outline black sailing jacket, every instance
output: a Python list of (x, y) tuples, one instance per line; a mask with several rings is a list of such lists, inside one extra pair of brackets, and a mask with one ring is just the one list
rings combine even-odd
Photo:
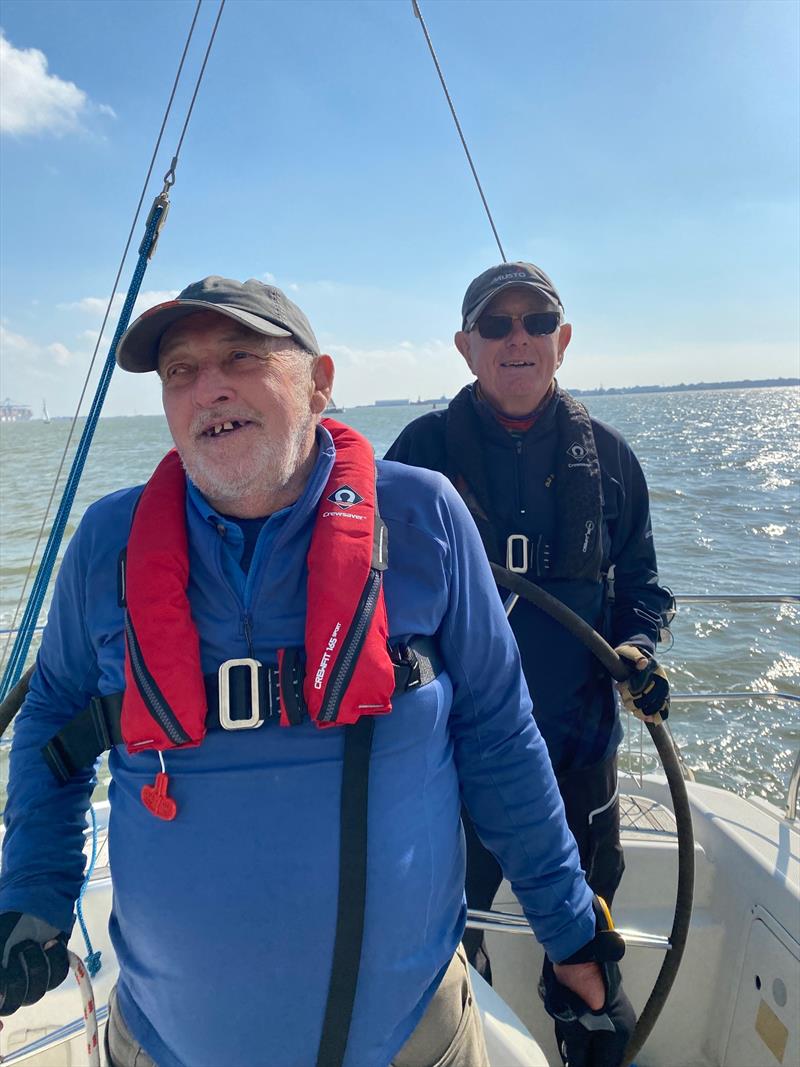
[[(593, 418), (591, 422), (601, 471), (603, 568), (614, 565), (613, 599), (608, 596), (606, 580), (547, 579), (533, 557), (527, 576), (570, 607), (616, 646), (626, 641), (653, 653), (656, 644), (662, 611), (668, 605), (669, 595), (659, 586), (650, 519), (648, 491), (643, 472), (630, 447), (619, 432)], [(535, 718), (547, 744), (556, 774), (561, 775), (606, 759), (617, 749), (622, 735), (612, 682), (591, 654), (561, 626), (526, 601), (519, 600), (509, 618), (520, 649), (524, 672), (533, 698)], [(496, 537), (502, 553), (511, 534), (525, 534), (533, 544), (558, 544), (558, 520), (553, 478), (558, 465), (556, 411), (563, 393), (558, 389), (532, 428), (520, 436), (506, 431), (469, 387), (481, 429), (481, 442)], [(426, 414), (405, 427), (384, 458), (439, 471), (453, 477), (454, 456), (448, 457), (446, 443), (448, 408)], [(469, 483), (470, 471), (461, 471)]]

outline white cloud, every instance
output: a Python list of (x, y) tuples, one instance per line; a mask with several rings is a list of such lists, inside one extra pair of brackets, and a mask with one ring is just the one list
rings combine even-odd
[(57, 398), (63, 401), (73, 382), (81, 380), (84, 372), (81, 368), (88, 366), (88, 356), (82, 348), (71, 349), (61, 341), (41, 341), (15, 332), (0, 323), (0, 364), (3, 370), (1, 391), (3, 395), (9, 395), (20, 402), (28, 402), (39, 393), (47, 394), (52, 401)]
[(357, 404), (371, 404), (374, 400), (383, 398), (424, 399), (452, 396), (471, 377), (463, 361), (450, 343), (435, 339), (414, 346), (406, 341), (375, 348), (359, 348), (333, 343), (322, 346), (333, 356), (336, 367), (334, 394), (338, 402), (350, 406)]
[(68, 348), (60, 342), (55, 342), (47, 346), (46, 351), (51, 354), (59, 365), (65, 365), (69, 363), (72, 357)]
[(63, 366), (71, 362), (75, 355), (66, 345), (58, 341), (47, 344), (43, 344), (23, 335), (12, 331), (0, 323), (0, 357), (9, 369), (23, 367), (34, 368), (40, 372), (46, 373), (53, 368), (53, 364)]
[[(88, 296), (72, 302), (67, 302), (57, 305), (59, 310), (76, 311), (83, 312), (96, 319), (101, 319), (108, 304), (107, 298)], [(153, 290), (140, 292), (134, 304), (131, 321), (147, 309), (164, 302), (174, 299), (178, 294), (179, 290)], [(112, 303), (110, 320), (112, 324), (116, 324), (124, 304), (126, 293), (116, 292)]]
[(357, 368), (369, 368), (377, 375), (379, 368), (391, 369), (400, 364), (405, 369), (418, 366), (420, 362), (420, 356), (423, 351), (430, 352), (432, 346), (439, 347), (440, 342), (435, 342), (416, 350), (401, 344), (394, 346), (375, 348), (355, 348), (347, 345), (333, 344), (328, 346), (330, 353), (341, 367), (350, 366)]
[(47, 132), (59, 135), (83, 129), (82, 120), (94, 111), (115, 118), (114, 110), (106, 105), (94, 105), (85, 92), (73, 83), (48, 72), (48, 60), (44, 53), (35, 48), (19, 49), (13, 46), (0, 31), (0, 76), (2, 80), (2, 92), (0, 96), (0, 131), (15, 135)]
[[(0, 322), (0, 366), (2, 370), (0, 381), (0, 397), (9, 396), (17, 402), (30, 404), (37, 412), (41, 397), (45, 398), (51, 415), (72, 415), (77, 405), (90, 360), (91, 347), (80, 342), (74, 349), (59, 341), (40, 341), (13, 331)], [(103, 416), (160, 412), (160, 384), (157, 375), (116, 373), (112, 380), (113, 385), (103, 409)], [(96, 364), (88, 397), (84, 399), (82, 411), (86, 413), (97, 380), (98, 368)], [(94, 341), (96, 333), (88, 340)]]
[(0, 352), (4, 353), (25, 354), (33, 350), (35, 346), (31, 340), (21, 335), (10, 331), (4, 324), (0, 324)]
[[(94, 315), (101, 315), (105, 308), (107, 302), (101, 298), (91, 297), (86, 297), (77, 301), (61, 303), (57, 305), (59, 310), (79, 310)], [(120, 307), (122, 302), (120, 299)]]

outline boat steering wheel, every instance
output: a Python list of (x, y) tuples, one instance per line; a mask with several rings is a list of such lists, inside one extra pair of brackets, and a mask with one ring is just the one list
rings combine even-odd
[[(694, 839), (689, 802), (680, 762), (670, 735), (663, 725), (645, 722), (652, 739), (666, 777), (677, 827), (678, 847), (678, 878), (673, 923), (669, 938), (669, 947), (650, 994), (625, 1051), (621, 1067), (628, 1067), (649, 1036), (672, 988), (682, 959), (689, 930), (692, 909), (694, 882)], [(603, 637), (567, 606), (537, 585), (518, 574), (491, 562), (493, 575), (498, 585), (529, 601), (563, 625), (594, 654), (616, 681), (626, 681), (631, 670)]]
[[(628, 1067), (651, 1033), (675, 980), (683, 956), (691, 918), (694, 882), (694, 840), (689, 802), (680, 763), (669, 733), (663, 726), (647, 722), (646, 726), (654, 744), (667, 780), (677, 827), (678, 845), (678, 876), (674, 917), (669, 939), (670, 946), (625, 1052), (621, 1067)], [(592, 651), (617, 682), (626, 680), (630, 672), (628, 667), (602, 636), (564, 604), (533, 583), (516, 573), (492, 563), (492, 572), (498, 584), (534, 604), (563, 625)], [(33, 666), (23, 676), (0, 707), (0, 737), (23, 702)]]

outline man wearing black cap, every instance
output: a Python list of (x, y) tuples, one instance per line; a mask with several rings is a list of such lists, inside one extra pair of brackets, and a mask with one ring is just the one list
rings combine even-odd
[[(515, 262), (489, 268), (470, 283), (462, 305), (462, 327), (454, 342), (477, 380), (457, 394), (446, 410), (426, 414), (406, 427), (385, 457), (443, 472), (453, 482), (472, 513), (490, 560), (541, 585), (603, 634), (638, 674), (619, 688), (623, 703), (637, 717), (668, 716), (668, 681), (652, 656), (669, 596), (658, 584), (646, 482), (636, 457), (618, 432), (590, 417), (584, 406), (559, 387), (555, 378), (573, 333), (552, 280), (533, 263)], [(610, 904), (623, 872), (617, 793), (617, 751), (622, 732), (612, 683), (583, 644), (526, 600), (508, 601), (511, 620), (533, 702), (536, 721), (545, 739), (590, 887)], [(467, 897), (470, 907), (489, 908), (502, 877), (499, 865), (481, 843), (465, 813), (468, 848)], [(469, 958), (489, 981), (491, 972), (480, 931), (468, 931), (465, 938)]]
[(459, 496), (441, 476), (375, 460), (370, 445), (349, 427), (321, 418), (331, 394), (334, 370), (301, 310), (274, 287), (210, 276), (141, 316), (121, 339), (116, 358), (126, 370), (159, 372), (167, 421), (177, 449), (162, 460), (146, 486), (117, 492), (89, 507), (64, 556), (28, 696), (15, 724), (0, 889), (0, 1016), (35, 1002), (67, 974), (65, 947), (83, 871), (83, 831), (97, 756), (109, 748), (113, 901), (110, 930), (120, 969), (105, 1036), (110, 1067), (195, 1067), (200, 1064), (354, 1067), (483, 1067), (488, 1056), (460, 942), (465, 918), (460, 796), (467, 798), (476, 826), (499, 858), (554, 965), (548, 994), (572, 1014), (576, 1042), (603, 1046), (595, 1064), (619, 1062), (633, 1014), (619, 987), (621, 940), (586, 884), (521, 672), (519, 657), (473, 524)]

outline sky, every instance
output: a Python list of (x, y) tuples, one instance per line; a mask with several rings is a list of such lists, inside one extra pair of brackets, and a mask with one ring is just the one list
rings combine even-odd
[[(575, 331), (558, 380), (569, 389), (800, 375), (799, 71), (800, 5), (794, 0), (588, 0), (419, 0), (508, 258), (535, 262), (552, 275)], [(168, 219), (145, 277), (137, 312), (209, 274), (274, 281), (304, 309), (337, 366), (335, 400), (348, 407), (382, 398), (452, 396), (471, 376), (452, 343), (464, 290), (474, 275), (501, 261), (410, 0), (228, 0), (179, 160)], [(0, 396), (63, 416), (75, 410), (195, 7), (193, 0), (5, 0), (0, 11)], [(219, 3), (205, 0), (145, 203), (145, 215), (172, 157)], [(147, 414), (161, 411), (157, 377), (115, 372), (104, 413)], [(116, 314), (129, 284), (144, 223), (141, 219), (117, 290)], [(114, 317), (100, 344), (99, 365), (113, 337)]]

